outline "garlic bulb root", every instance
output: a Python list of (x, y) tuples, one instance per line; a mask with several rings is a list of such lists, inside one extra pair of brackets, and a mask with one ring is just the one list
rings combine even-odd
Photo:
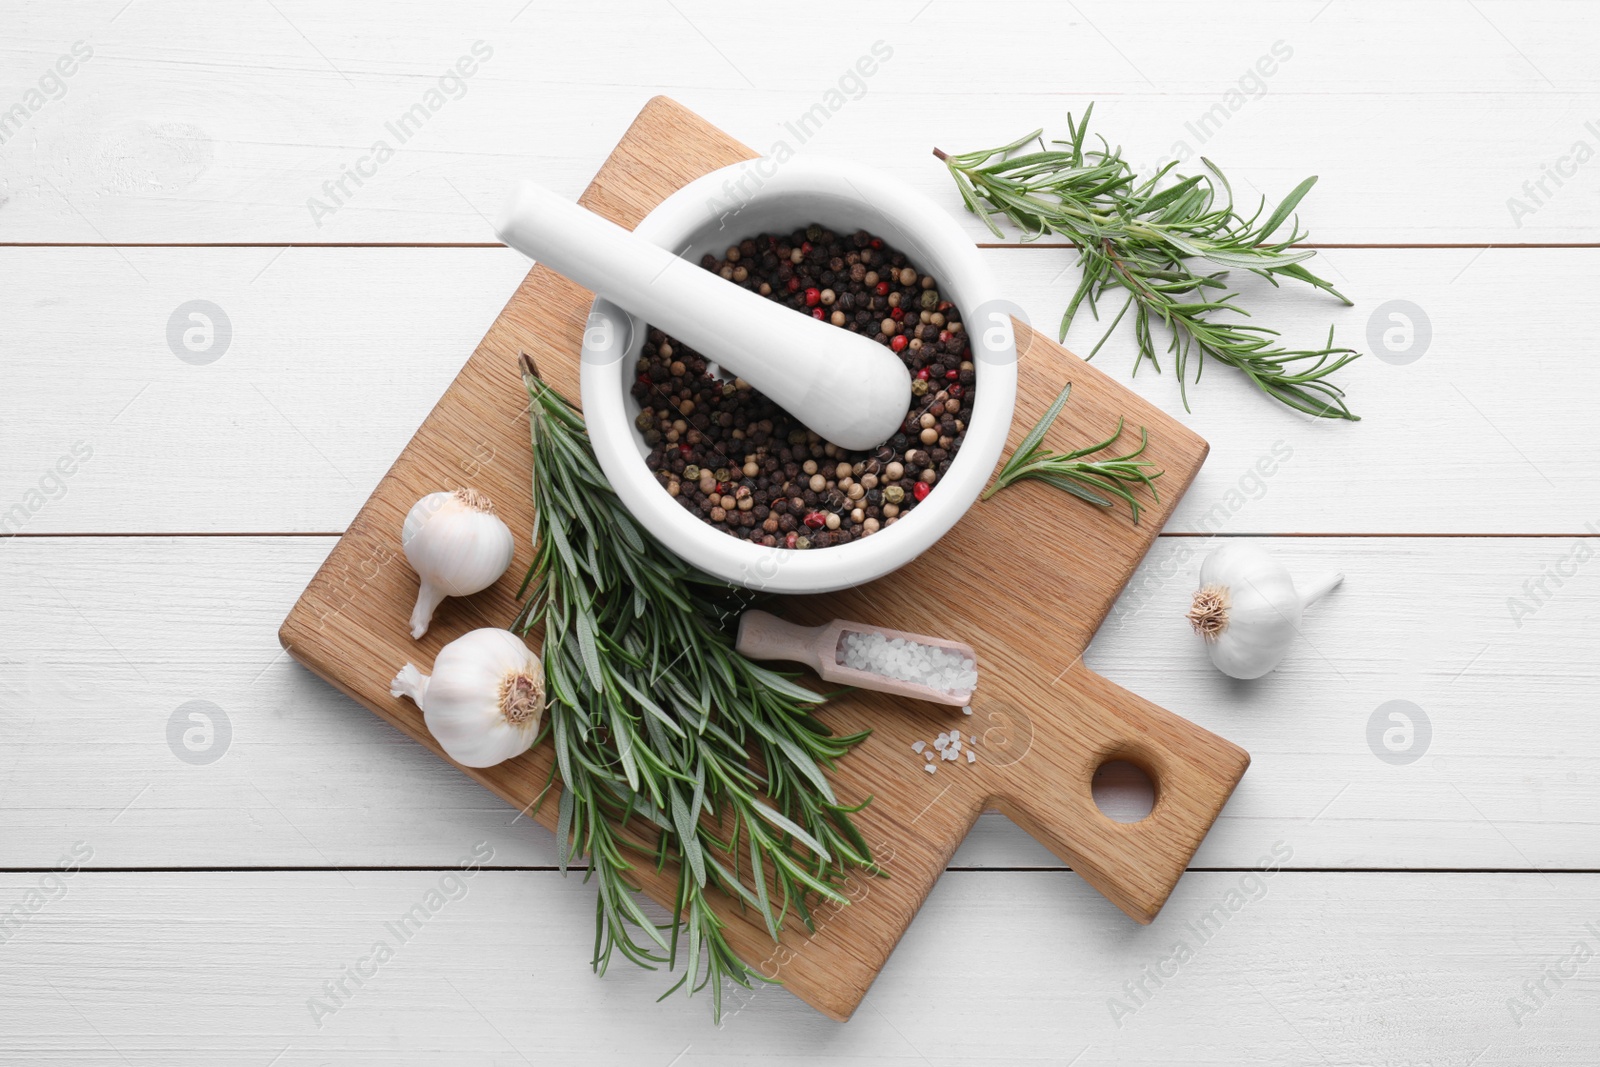
[(1201, 566), (1200, 583), (1187, 616), (1194, 631), (1204, 639), (1207, 652), (1217, 669), (1234, 678), (1251, 679), (1266, 675), (1278, 665), (1298, 632), (1304, 610), (1342, 582), (1342, 573), (1324, 574), (1298, 588), (1284, 566), (1263, 549), (1246, 542), (1235, 542), (1211, 553)]
[(481, 628), (457, 638), (439, 651), (431, 678), (410, 662), (404, 665), (391, 682), (391, 696), (410, 699), (422, 709), (428, 731), (454, 761), (469, 767), (490, 767), (528, 751), (538, 733), (545, 705), (545, 677), (539, 657), (514, 633), (494, 628)]
[(489, 587), (509, 569), (514, 552), (514, 539), (507, 525), (496, 515), (490, 498), (473, 488), (464, 488), (449, 492), (436, 492), (423, 497), (409, 511), (402, 527), (402, 545), (407, 558), (420, 577), (418, 596), (410, 621), (412, 637), (423, 637), (439, 604), (448, 596), (469, 596)]
[(426, 694), (430, 678), (412, 664), (407, 662), (391, 683), (390, 691), (392, 696), (408, 698), (420, 708), (425, 706)]
[(1196, 633), (1209, 641), (1214, 641), (1226, 629), (1228, 622), (1227, 610), (1230, 605), (1228, 588), (1220, 586), (1211, 585), (1203, 587), (1196, 592), (1193, 603), (1187, 617)]

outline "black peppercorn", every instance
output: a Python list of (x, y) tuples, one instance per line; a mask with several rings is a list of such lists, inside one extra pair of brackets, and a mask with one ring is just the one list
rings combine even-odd
[[(781, 304), (809, 313), (807, 289), (827, 289), (816, 301), (831, 308), (823, 319), (887, 345), (892, 335), (912, 340), (896, 353), (911, 373), (927, 368), (916, 389), (919, 395), (900, 431), (873, 453), (845, 451), (824, 443), (747, 384), (711, 375), (706, 358), (648, 326), (630, 391), (641, 407), (636, 425), (649, 450), (648, 470), (686, 509), (731, 536), (785, 547), (830, 547), (868, 536), (886, 524), (882, 505), (894, 503), (896, 518), (917, 506), (911, 489), (948, 467), (970, 418), (975, 373), (970, 362), (948, 379), (945, 370), (971, 358), (958, 311), (941, 298), (936, 278), (922, 275), (903, 253), (860, 231), (842, 236), (815, 224), (785, 235), (761, 234), (703, 258), (705, 267)], [(801, 520), (817, 511), (837, 525), (818, 528)], [(883, 325), (890, 307), (904, 309), (888, 334)], [(937, 447), (918, 448), (925, 429), (935, 431)], [(934, 419), (926, 429), (921, 420), (925, 413)]]

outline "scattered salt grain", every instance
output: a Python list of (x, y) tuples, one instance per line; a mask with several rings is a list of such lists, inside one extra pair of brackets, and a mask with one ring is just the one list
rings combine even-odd
[(969, 716), (973, 714), (973, 710), (971, 705), (967, 705), (962, 708), (962, 713)]
[(838, 662), (848, 668), (867, 671), (885, 677), (927, 686), (945, 692), (970, 691), (976, 687), (979, 678), (974, 660), (944, 648), (900, 638), (886, 638), (883, 634), (845, 631), (841, 636), (836, 656)]
[(978, 763), (978, 755), (976, 749), (977, 739), (975, 734), (963, 735), (961, 731), (952, 729), (938, 734), (931, 742), (919, 739), (911, 743), (912, 751), (924, 757), (924, 769), (928, 774), (936, 773), (939, 764), (943, 762), (961, 763), (963, 753), (967, 765)]

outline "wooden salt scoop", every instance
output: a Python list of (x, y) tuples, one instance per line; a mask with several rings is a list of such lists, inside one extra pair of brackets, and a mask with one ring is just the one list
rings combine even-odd
[(845, 620), (837, 620), (815, 627), (798, 626), (761, 610), (749, 610), (741, 616), (736, 645), (738, 653), (757, 660), (779, 660), (798, 663), (810, 668), (825, 681), (948, 705), (965, 706), (970, 702), (973, 690), (943, 690), (845, 666), (840, 660), (840, 644), (844, 633), (876, 634), (888, 639), (898, 638), (955, 653), (976, 664), (976, 653), (967, 644)]

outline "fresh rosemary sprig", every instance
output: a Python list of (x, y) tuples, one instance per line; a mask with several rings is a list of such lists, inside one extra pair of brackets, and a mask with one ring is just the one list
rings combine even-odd
[(1084, 462), (1084, 457), (1108, 448), (1121, 437), (1125, 423), (1120, 418), (1115, 433), (1100, 443), (1069, 453), (1041, 451), (1043, 439), (1067, 402), (1071, 389), (1070, 381), (1003, 466), (992, 486), (983, 493), (982, 499), (987, 499), (1003, 488), (1023, 479), (1035, 479), (1102, 507), (1114, 507), (1114, 498), (1124, 500), (1130, 508), (1134, 525), (1139, 523), (1140, 503), (1128, 487), (1143, 485), (1160, 502), (1153, 482), (1165, 472), (1153, 470), (1154, 464), (1139, 460), (1148, 443), (1147, 432), (1141, 427), (1141, 442), (1138, 448), (1124, 455)]
[[(1165, 325), (1186, 409), (1190, 358), (1198, 381), (1207, 356), (1239, 369), (1266, 395), (1309, 415), (1358, 421), (1330, 376), (1359, 356), (1354, 349), (1334, 346), (1331, 328), (1326, 346), (1291, 350), (1279, 344), (1277, 331), (1224, 316), (1248, 316), (1226, 284), (1229, 269), (1245, 269), (1277, 285), (1280, 278), (1299, 281), (1352, 303), (1302, 264), (1317, 253), (1290, 247), (1305, 238), (1296, 220), (1279, 233), (1317, 178), (1304, 180), (1263, 220), (1264, 200), (1249, 219), (1234, 211), (1231, 188), (1219, 168), (1202, 157), (1207, 172), (1160, 185), (1178, 164), (1172, 161), (1144, 180), (1102, 136), (1097, 147), (1085, 147), (1092, 104), (1079, 124), (1068, 115), (1069, 139), (1046, 149), (1038, 130), (1002, 147), (956, 155), (933, 151), (945, 162), (969, 210), (980, 216), (997, 236), (1003, 236), (993, 215), (1007, 216), (1029, 241), (1051, 233), (1068, 239), (1080, 252), (1082, 277), (1060, 321), (1061, 340), (1085, 302), (1098, 321), (1098, 302), (1110, 288), (1126, 289), (1128, 297), (1089, 357), (1093, 358), (1132, 306), (1138, 351), (1134, 370), (1146, 359), (1160, 371), (1152, 323)], [(1190, 264), (1197, 259), (1222, 269), (1200, 274)], [(1014, 154), (1039, 139), (1039, 151)]]
[[(551, 777), (561, 776), (557, 834), (561, 868), (585, 853), (598, 888), (594, 968), (603, 974), (614, 950), (646, 968), (684, 966), (684, 975), (669, 990), (710, 987), (714, 1014), (720, 1017), (723, 979), (745, 986), (768, 979), (739, 959), (727, 942), (713, 904), (718, 890), (757, 911), (774, 941), (791, 912), (810, 928), (809, 897), (845, 902), (841, 887), (853, 868), (874, 872), (868, 846), (849, 817), (863, 807), (839, 803), (822, 771), (868, 735), (836, 736), (810, 713), (825, 698), (738, 655), (723, 624), (741, 609), (729, 586), (696, 570), (662, 547), (623, 505), (597, 465), (581, 415), (541, 379), (524, 356), (534, 467), (535, 557), (522, 590), (531, 594), (515, 625), (521, 633), (544, 623), (543, 659), (550, 696), (548, 732), (556, 751)], [(640, 864), (679, 868), (673, 922), (658, 928), (638, 907), (634, 872)]]

